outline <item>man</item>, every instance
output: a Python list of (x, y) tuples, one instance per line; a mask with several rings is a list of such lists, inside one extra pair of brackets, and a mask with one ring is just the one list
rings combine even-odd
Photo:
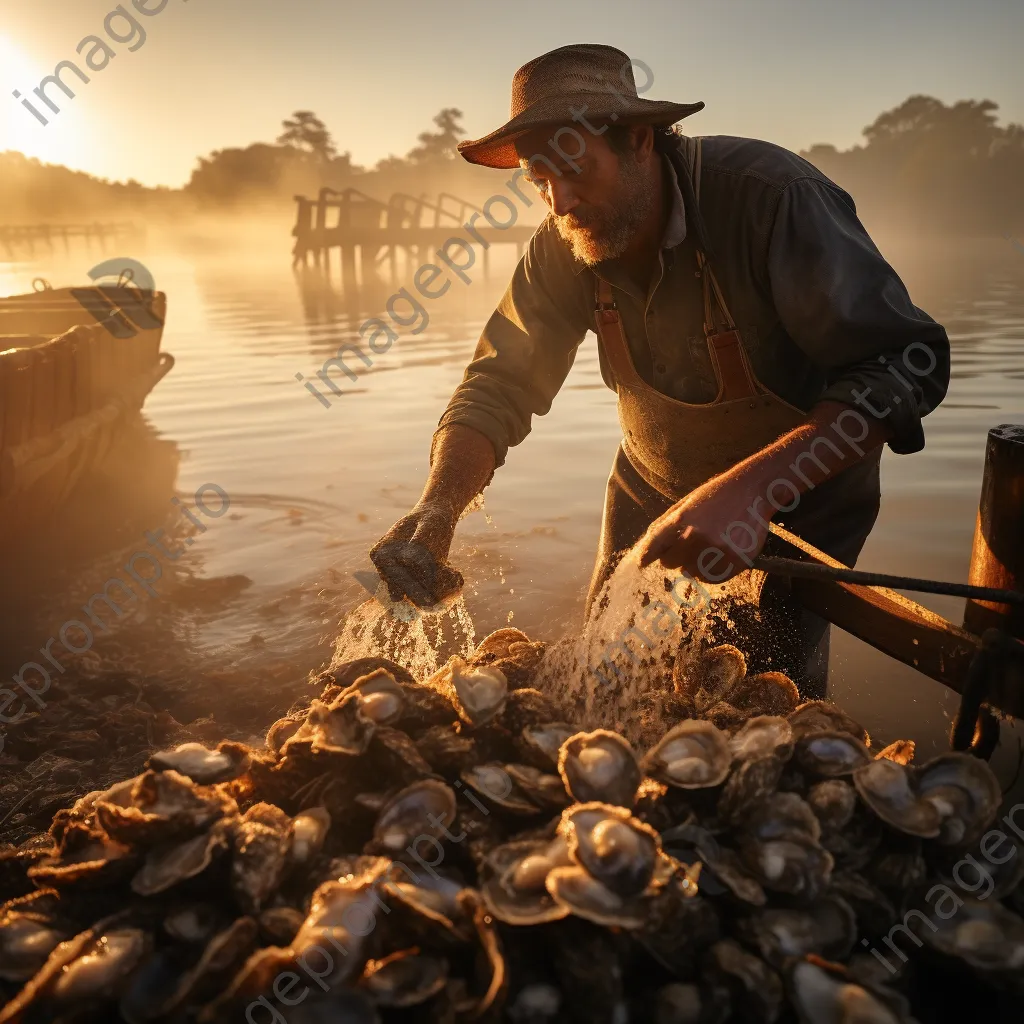
[[(597, 330), (603, 378), (617, 393), (623, 440), (609, 478), (600, 546), (587, 609), (622, 553), (643, 536), (641, 560), (680, 568), (705, 581), (722, 582), (747, 568), (769, 539), (768, 522), (781, 512), (788, 528), (847, 564), (854, 564), (878, 513), (880, 446), (908, 454), (924, 447), (921, 418), (942, 400), (949, 380), (949, 345), (943, 328), (916, 307), (857, 219), (853, 200), (809, 163), (772, 143), (730, 137), (686, 138), (668, 127), (704, 107), (639, 98), (629, 57), (612, 46), (576, 45), (553, 50), (519, 69), (513, 81), (511, 120), (487, 137), (459, 144), (464, 159), (492, 167), (521, 168), (548, 204), (549, 216), (534, 235), (433, 438), (430, 475), (419, 503), (370, 552), (393, 596), (429, 606), (462, 582), (445, 563), (459, 515), (530, 429), (532, 416), (546, 414), (588, 329)], [(827, 669), (827, 622), (796, 607), (783, 580), (770, 579), (761, 593), (761, 633), (750, 639), (756, 665), (789, 670), (809, 693), (821, 693)]]

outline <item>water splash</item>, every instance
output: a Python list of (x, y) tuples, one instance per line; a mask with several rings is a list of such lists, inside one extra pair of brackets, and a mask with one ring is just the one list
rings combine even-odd
[(668, 570), (657, 564), (640, 569), (638, 547), (626, 552), (595, 601), (591, 616), (580, 633), (568, 636), (550, 648), (539, 670), (536, 684), (564, 705), (570, 715), (590, 728), (601, 727), (619, 730), (634, 739), (652, 716), (658, 717), (658, 703), (651, 695), (672, 690), (673, 665), (683, 666), (697, 656), (712, 627), (719, 638), (736, 627), (731, 613), (739, 604), (756, 605), (765, 574), (748, 571), (723, 584), (702, 584), (676, 570)]
[(376, 596), (364, 602), (348, 613), (336, 640), (330, 668), (334, 669), (344, 662), (367, 657), (387, 658), (406, 668), (417, 679), (426, 678), (443, 665), (453, 653), (467, 658), (475, 646), (476, 631), (469, 611), (461, 594), (456, 598), (430, 609), (419, 609), (406, 600), (394, 602), (388, 598), (386, 587), (382, 584)]

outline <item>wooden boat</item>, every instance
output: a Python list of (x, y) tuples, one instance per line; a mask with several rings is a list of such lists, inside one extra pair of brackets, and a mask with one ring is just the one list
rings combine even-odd
[(159, 352), (166, 310), (166, 294), (132, 287), (100, 287), (53, 289), (48, 287), (30, 294), (0, 299), (0, 529), (5, 539), (17, 535), (11, 532), (36, 524), (63, 503), (89, 474), (101, 464), (127, 422), (138, 414), (148, 394), (175, 364), (171, 354)]

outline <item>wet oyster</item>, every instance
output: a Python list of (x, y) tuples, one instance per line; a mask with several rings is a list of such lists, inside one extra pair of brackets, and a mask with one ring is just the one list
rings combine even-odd
[(492, 720), (504, 710), (509, 691), (506, 678), (500, 670), (486, 666), (471, 666), (459, 657), (453, 657), (439, 675), (438, 685), (454, 695), (456, 707), (460, 717), (469, 725), (480, 726)]
[(404, 692), (401, 686), (390, 672), (385, 669), (380, 668), (358, 679), (344, 692), (343, 696), (356, 695), (358, 699), (360, 712), (362, 716), (378, 725), (386, 726), (392, 724), (401, 718), (406, 708)]
[(873, 758), (864, 743), (848, 733), (835, 731), (817, 731), (803, 736), (796, 745), (795, 759), (810, 774), (824, 778), (832, 778), (850, 775), (858, 768), (870, 763)]
[(460, 777), (474, 792), (484, 797), (491, 805), (513, 814), (531, 816), (539, 813), (539, 807), (512, 778), (501, 763), (492, 762), (479, 765), (461, 772)]
[(876, 760), (854, 772), (853, 780), (861, 799), (885, 822), (903, 832), (925, 838), (937, 838), (940, 843), (948, 845), (970, 843), (977, 839), (994, 817), (1002, 797), (998, 782), (987, 764), (968, 754), (950, 753), (936, 758), (919, 767), (905, 765), (886, 759)]
[(444, 960), (420, 954), (412, 950), (402, 950), (378, 961), (371, 961), (367, 964), (360, 983), (375, 1004), (386, 1007), (402, 1008), (416, 1006), (429, 1000), (444, 988), (447, 980), (447, 965)]
[(559, 830), (567, 841), (570, 858), (588, 871), (591, 876), (618, 895), (626, 897), (642, 892), (651, 881), (661, 855), (660, 838), (655, 830), (634, 818), (622, 807), (594, 802), (575, 805), (563, 812)]
[(41, 968), (57, 945), (69, 937), (65, 931), (54, 926), (55, 922), (42, 915), (13, 910), (0, 913), (0, 980), (25, 982)]
[(552, 870), (571, 865), (567, 842), (561, 835), (552, 840), (527, 840), (511, 842), (495, 848), (487, 855), (481, 874), (482, 883), (481, 891), (488, 908), (498, 920), (514, 925), (533, 925), (564, 918), (570, 912), (567, 906), (555, 901), (546, 888), (546, 880)]
[(749, 761), (770, 757), (774, 757), (783, 762), (789, 759), (793, 749), (793, 731), (791, 725), (785, 718), (765, 715), (749, 719), (737, 733), (729, 738), (728, 745), (733, 761)]
[(671, 786), (684, 789), (696, 789), (715, 786), (723, 782), (729, 773), (732, 757), (728, 744), (728, 737), (711, 723), (698, 720), (688, 720), (674, 727), (648, 752), (643, 762), (643, 770), (654, 778)]
[(230, 877), (232, 890), (240, 907), (248, 914), (257, 914), (266, 900), (276, 889), (283, 877), (292, 843), (292, 822), (288, 815), (272, 804), (258, 803), (250, 808), (231, 828), (232, 858)]
[[(1024, 919), (994, 900), (976, 899), (965, 895), (953, 914), (929, 914), (928, 918), (933, 927), (920, 929), (920, 937), (931, 947), (948, 956), (962, 960), (977, 970), (986, 973), (1019, 973), (1024, 966)], [(913, 905), (927, 907), (928, 903), (917, 900)]]
[(37, 886), (61, 889), (71, 886), (100, 886), (131, 873), (137, 861), (137, 853), (130, 847), (110, 838), (105, 832), (91, 829), (83, 824), (75, 824), (65, 831), (57, 855), (44, 857), (28, 868), (27, 875)]
[(790, 977), (790, 991), (802, 1024), (875, 1024), (904, 1024), (900, 1017), (866, 989), (814, 962), (802, 960), (793, 967)]
[(322, 848), (331, 825), (330, 813), (324, 807), (312, 807), (304, 810), (294, 817), (292, 822), (291, 845), (289, 855), (292, 864), (305, 865), (316, 856)]
[(526, 760), (545, 771), (557, 771), (561, 747), (571, 737), (580, 731), (573, 726), (561, 721), (525, 727), (520, 735), (519, 745)]
[(454, 821), (456, 813), (455, 793), (447, 785), (433, 780), (427, 780), (409, 785), (393, 797), (380, 812), (374, 827), (374, 844), (392, 856), (407, 849), (420, 835), (439, 838)]
[(580, 802), (599, 801), (624, 807), (632, 807), (643, 776), (633, 748), (623, 737), (606, 729), (587, 733), (579, 733), (564, 742), (559, 755), (558, 770), (566, 788), (575, 800)]
[(337, 697), (330, 705), (318, 700), (313, 701), (302, 725), (284, 743), (281, 749), (285, 755), (307, 752), (312, 755), (341, 755), (347, 757), (357, 757), (367, 750), (377, 724), (363, 712), (363, 701), (357, 692)]
[(249, 749), (243, 744), (225, 741), (212, 750), (196, 742), (185, 743), (173, 749), (156, 753), (149, 758), (148, 766), (156, 771), (173, 770), (200, 785), (208, 785), (227, 781), (239, 777), (248, 769), (250, 761)]
[(858, 739), (866, 746), (870, 746), (870, 737), (863, 727), (831, 702), (818, 700), (803, 703), (788, 715), (795, 737), (799, 739), (816, 732), (838, 732), (847, 733)]
[(856, 918), (848, 904), (838, 896), (826, 895), (806, 909), (765, 908), (740, 925), (740, 930), (755, 943), (764, 959), (774, 966), (782, 968), (790, 957), (802, 957), (813, 954), (830, 959), (838, 959), (848, 956), (857, 938)]
[(218, 822), (207, 832), (186, 840), (153, 847), (148, 853), (144, 864), (134, 877), (131, 884), (133, 892), (143, 896), (152, 896), (165, 891), (180, 882), (196, 876), (205, 870), (219, 853), (225, 850), (228, 846), (231, 821), (223, 820)]
[(727, 939), (715, 943), (704, 958), (705, 975), (710, 982), (722, 985), (729, 993), (732, 1006), (739, 1019), (763, 1022), (776, 1021), (780, 1015), (783, 999), (783, 987), (781, 979), (763, 960), (746, 951), (735, 940)]

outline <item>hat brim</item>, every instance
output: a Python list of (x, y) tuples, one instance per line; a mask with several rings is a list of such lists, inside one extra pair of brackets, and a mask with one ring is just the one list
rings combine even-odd
[(581, 132), (588, 131), (583, 120), (603, 134), (603, 127), (611, 124), (644, 123), (671, 125), (705, 108), (703, 102), (683, 104), (624, 96), (620, 101), (607, 93), (554, 97), (536, 103), (495, 131), (477, 140), (463, 140), (457, 147), (461, 156), (471, 163), (497, 168), (518, 168), (520, 158), (515, 146), (515, 140), (539, 128), (572, 125), (575, 111)]

